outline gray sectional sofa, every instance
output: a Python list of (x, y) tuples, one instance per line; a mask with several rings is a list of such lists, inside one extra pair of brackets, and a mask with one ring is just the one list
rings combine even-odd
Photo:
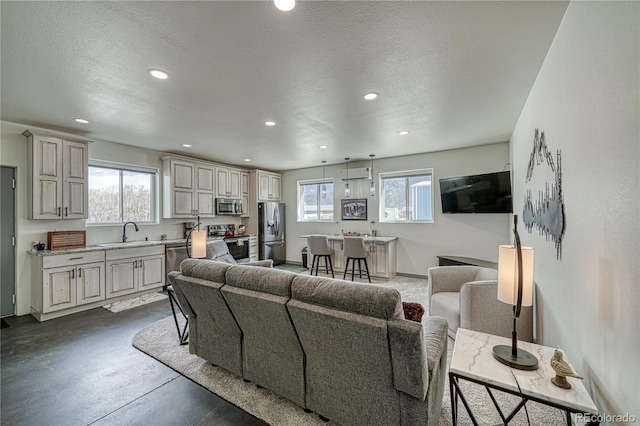
[(447, 323), (443, 318), (426, 317), (419, 323), (404, 319), (400, 294), (395, 290), (377, 286), (296, 274), (274, 269), (228, 264), (207, 260), (188, 259), (181, 264), (181, 272), (171, 272), (170, 278), (177, 296), (189, 318), (189, 348), (192, 353), (289, 399), (304, 408), (343, 425), (435, 425), (439, 422), (446, 370), (447, 338)]

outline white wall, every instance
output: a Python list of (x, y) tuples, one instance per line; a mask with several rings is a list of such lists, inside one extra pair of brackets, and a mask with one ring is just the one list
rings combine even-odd
[(514, 212), (522, 211), (524, 190), (534, 189), (534, 195), (553, 176), (542, 165), (535, 168), (533, 181), (525, 185), (525, 174), (532, 147), (534, 128), (544, 129), (548, 146), (553, 153), (561, 149), (562, 167), (562, 189), (564, 196), (566, 225), (561, 260), (557, 260), (554, 245), (536, 232), (521, 232), (522, 243), (534, 247), (536, 260), (535, 277), (538, 287), (538, 336), (542, 344), (560, 347), (566, 351), (569, 360), (584, 378), (603, 414), (632, 414), (640, 421), (640, 263), (640, 219), (639, 46), (639, 2), (577, 2), (573, 1), (569, 7), (517, 124), (511, 142), (515, 197)]
[[(369, 197), (369, 180), (352, 181), (352, 198), (368, 198), (368, 222), (340, 221), (340, 199), (344, 197), (343, 183), (339, 181), (339, 170), (346, 167), (344, 163), (325, 167), (326, 179), (333, 177), (335, 186), (334, 223), (319, 223), (297, 222), (296, 214), (297, 194), (297, 181), (322, 178), (322, 167), (288, 171), (283, 174), (283, 187), (284, 201), (287, 205), (287, 260), (301, 262), (301, 250), (307, 243), (298, 236), (310, 233), (339, 233), (343, 230), (370, 233), (369, 221), (374, 220), (379, 236), (398, 236), (398, 272), (426, 276), (428, 268), (438, 264), (437, 255), (453, 255), (473, 257), (497, 262), (498, 246), (509, 242), (509, 214), (495, 214), (469, 215), (465, 214), (443, 215), (440, 198), (438, 182), (440, 178), (479, 173), (502, 171), (509, 160), (508, 142), (469, 148), (374, 160), (374, 177), (377, 181), (378, 173), (426, 168), (434, 168), (434, 223), (416, 224), (378, 224), (378, 197)], [(360, 162), (350, 162), (350, 168), (370, 166), (370, 159)]]
[[(50, 130), (2, 121), (0, 125), (0, 165), (16, 167), (17, 184), (16, 205), (17, 244), (16, 249), (16, 300), (16, 315), (24, 315), (30, 312), (31, 255), (27, 254), (34, 241), (47, 242), (47, 231), (62, 230), (86, 230), (87, 246), (99, 243), (120, 241), (122, 237), (122, 225), (85, 227), (85, 220), (28, 220), (27, 208), (30, 192), (27, 187), (27, 139), (21, 134), (25, 129), (63, 136), (79, 138), (79, 135), (71, 135)], [(161, 172), (162, 165), (161, 158), (165, 153), (133, 147), (126, 145), (91, 139), (95, 141), (89, 144), (89, 158), (157, 168)], [(131, 226), (127, 230), (129, 241), (148, 240), (158, 240), (162, 234), (167, 234), (168, 238), (182, 238), (185, 219), (159, 219), (159, 224), (141, 225), (139, 232), (135, 232)], [(225, 223), (240, 224), (240, 218), (225, 217), (201, 220), (202, 224)], [(160, 178), (158, 197), (162, 194), (161, 180)], [(162, 214), (161, 208), (158, 214)]]

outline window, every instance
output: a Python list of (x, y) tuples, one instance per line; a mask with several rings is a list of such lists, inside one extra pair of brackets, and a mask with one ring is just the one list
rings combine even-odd
[(432, 189), (433, 173), (432, 169), (415, 170), (380, 174), (381, 187), (380, 208), (380, 222), (433, 222), (433, 193)]
[(334, 187), (332, 179), (327, 179), (324, 183), (320, 180), (308, 181), (298, 181), (298, 200), (297, 217), (299, 222), (329, 221), (333, 221), (334, 197), (333, 189)]
[(127, 166), (110, 163), (92, 161), (89, 167), (89, 182), (88, 186), (89, 198), (88, 202), (89, 214), (87, 224), (119, 224), (131, 221), (138, 223), (156, 223), (156, 192), (157, 170), (133, 166)]

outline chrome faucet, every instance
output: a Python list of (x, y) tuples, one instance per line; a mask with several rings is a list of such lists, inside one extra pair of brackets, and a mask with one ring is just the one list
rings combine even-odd
[(135, 228), (135, 231), (138, 232), (139, 230), (139, 229), (136, 223), (132, 221), (128, 221), (130, 222), (126, 222), (123, 227), (123, 233), (122, 242), (126, 242), (127, 238), (126, 231), (126, 226), (129, 224), (133, 224)]

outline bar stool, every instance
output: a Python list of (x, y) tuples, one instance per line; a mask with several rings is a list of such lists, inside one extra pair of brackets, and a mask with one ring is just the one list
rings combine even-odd
[(361, 261), (364, 260), (364, 263), (368, 280), (371, 283), (366, 257), (366, 253), (364, 245), (364, 239), (360, 237), (344, 237), (344, 242), (343, 246), (344, 250), (344, 255), (347, 259), (343, 279), (346, 279), (346, 276), (348, 269), (350, 259), (352, 263), (351, 280), (354, 281), (355, 261), (358, 260), (359, 276), (361, 279), (362, 277)]
[(329, 267), (332, 275), (335, 279), (331, 257), (332, 251), (329, 246), (327, 236), (308, 236), (309, 244), (309, 251), (313, 256), (312, 265), (310, 274), (313, 275), (314, 265), (316, 272), (316, 276), (318, 275), (318, 271), (320, 258), (324, 258), (325, 268), (327, 275), (329, 272)]

